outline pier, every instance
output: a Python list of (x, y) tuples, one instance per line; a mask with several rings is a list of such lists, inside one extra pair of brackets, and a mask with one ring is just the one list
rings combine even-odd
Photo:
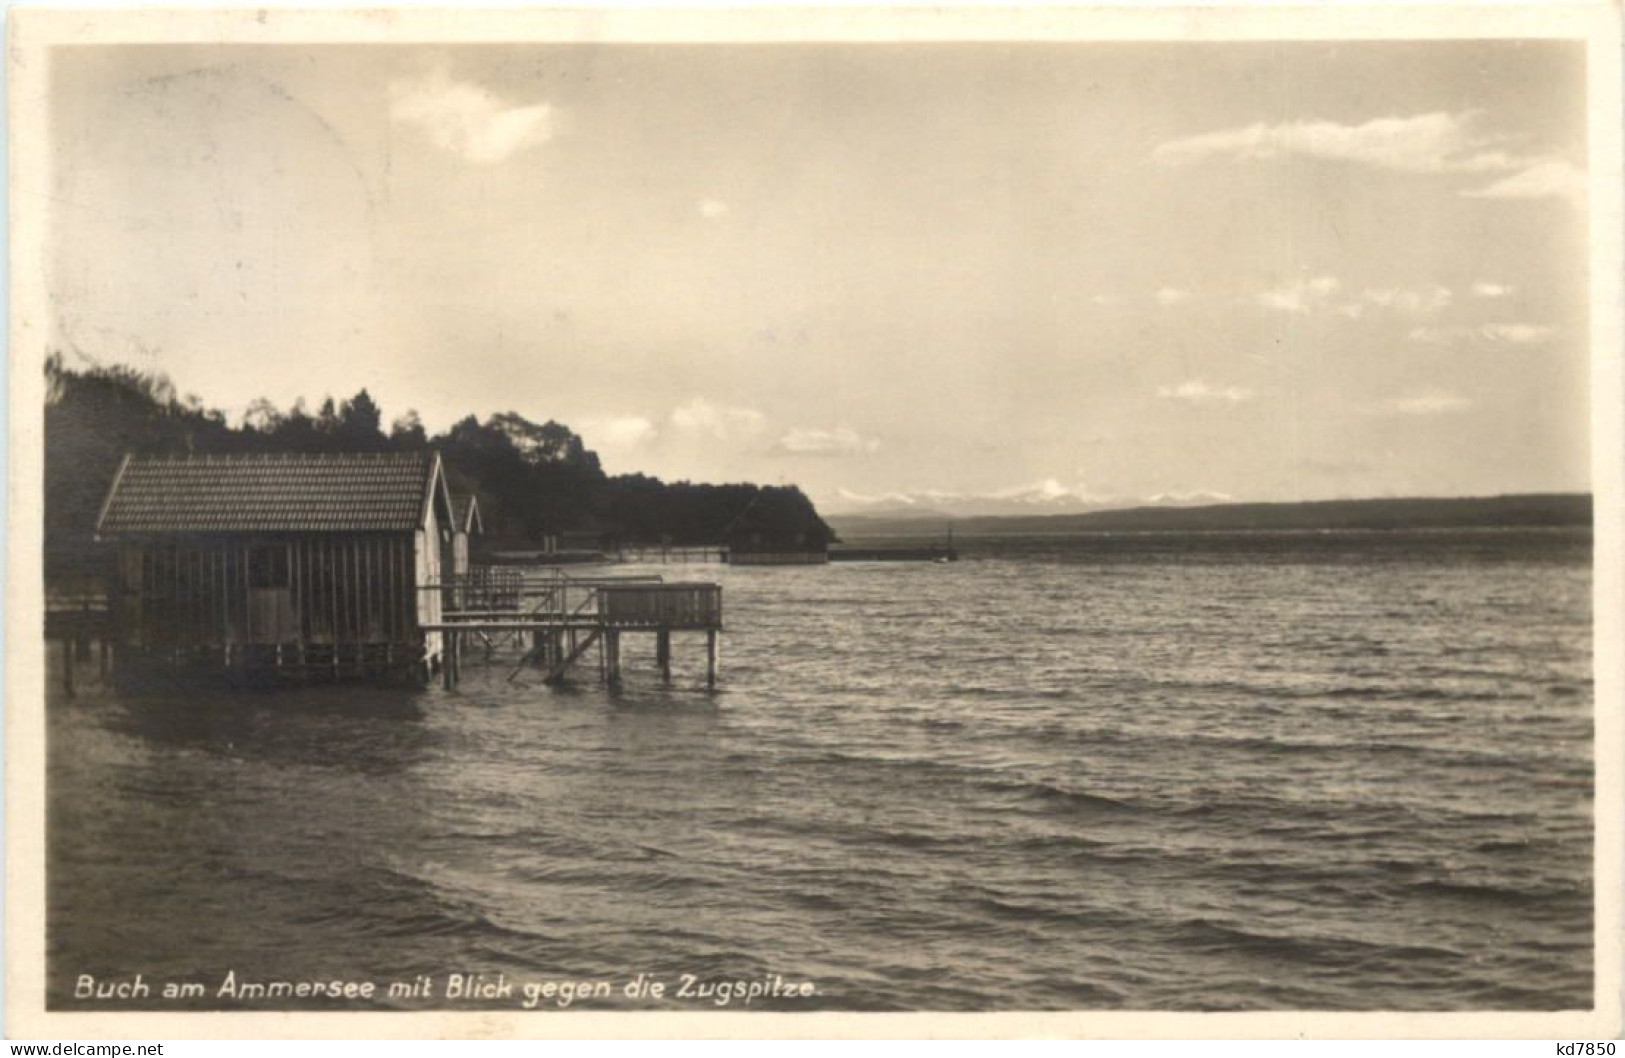
[(828, 557), (830, 562), (958, 562), (958, 551), (951, 545), (932, 544), (922, 547), (831, 548)]
[(666, 582), (662, 577), (637, 575), (573, 577), (556, 570), (543, 575), (510, 569), (488, 568), (471, 572), (469, 577), (424, 586), (422, 590), (442, 593), (441, 619), (423, 624), (423, 631), (442, 637), (442, 682), (447, 690), (457, 687), (465, 664), (473, 654), (495, 662), (498, 650), (510, 646), (521, 653), (507, 679), (512, 680), (528, 668), (542, 669), (547, 684), (563, 683), (574, 668), (595, 657), (598, 680), (613, 687), (622, 683), (626, 645), (636, 636), (652, 639), (654, 663), (665, 682), (671, 682), (674, 638), (681, 633), (704, 635), (707, 687), (716, 686), (723, 624), (721, 585), (703, 582)]

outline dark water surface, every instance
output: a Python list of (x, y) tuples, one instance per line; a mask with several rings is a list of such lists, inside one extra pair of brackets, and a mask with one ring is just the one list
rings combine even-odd
[(722, 690), (703, 693), (704, 642), (676, 638), (677, 688), (659, 686), (651, 641), (629, 644), (627, 688), (546, 689), (538, 671), (471, 665), (458, 692), (357, 687), (115, 698), (104, 693), (49, 704), (50, 1001), (74, 1009), (75, 975), (176, 980), (347, 978), (383, 981), (479, 972), (524, 980), (757, 979), (770, 974), (815, 982), (819, 994), (778, 1008), (1011, 1010), (1072, 1008), (1315, 1009), (1581, 1008), (1591, 1006), (1591, 824), (1590, 538), (1558, 531), (1145, 536), (963, 541), (957, 565), (859, 564), (797, 569), (672, 567), (668, 579), (704, 576), (727, 585)]

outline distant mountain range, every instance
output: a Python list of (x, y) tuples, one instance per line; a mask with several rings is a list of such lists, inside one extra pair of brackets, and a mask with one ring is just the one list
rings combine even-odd
[(892, 519), (929, 518), (940, 520), (954, 518), (1036, 516), (1072, 514), (1121, 509), (1131, 505), (1179, 507), (1231, 503), (1233, 496), (1212, 492), (1164, 493), (1132, 501), (1092, 495), (1079, 488), (1069, 488), (1053, 478), (1031, 484), (988, 493), (958, 493), (933, 490), (865, 496), (844, 491), (819, 500), (820, 511), (826, 516)]
[(1505, 527), (1590, 526), (1593, 500), (1589, 494), (1544, 493), (1462, 498), (1396, 498), (1269, 503), (1231, 503), (1184, 506), (1160, 505), (1059, 514), (982, 515), (958, 517), (947, 511), (916, 508), (827, 516), (826, 520), (843, 536), (941, 536), (948, 526), (965, 535), (1003, 535), (1105, 531), (1211, 531)]

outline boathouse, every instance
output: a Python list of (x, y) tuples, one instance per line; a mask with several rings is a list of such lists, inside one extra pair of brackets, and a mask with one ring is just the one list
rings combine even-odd
[(452, 544), (451, 571), (454, 577), (461, 578), (470, 572), (470, 542), (473, 535), (483, 535), (484, 529), (476, 495), (470, 494), (454, 495), (451, 501), (452, 518), (450, 523)]
[[(217, 668), (233, 674), (317, 677), (427, 675), (442, 659), (440, 575), (446, 534), (456, 526), (439, 454), (421, 451), (380, 453), (172, 456), (126, 456), (109, 490), (95, 529), (99, 539), (117, 543), (118, 553), (110, 610), (122, 669), (126, 658)], [(464, 526), (478, 518), (471, 501)]]

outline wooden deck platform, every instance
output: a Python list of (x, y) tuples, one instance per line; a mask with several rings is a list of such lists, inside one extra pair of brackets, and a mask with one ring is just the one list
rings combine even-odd
[[(479, 605), (444, 610), (439, 621), (424, 625), (424, 631), (441, 633), (444, 640), (443, 683), (448, 690), (457, 687), (465, 661), (483, 645), (486, 658), (492, 658), (500, 640), (518, 643), (524, 652), (510, 679), (530, 664), (545, 667), (547, 683), (564, 681), (571, 669), (597, 648), (599, 677), (611, 686), (622, 680), (622, 637), (629, 634), (653, 634), (656, 660), (664, 680), (671, 681), (672, 634), (698, 631), (706, 636), (707, 686), (716, 686), (723, 617), (721, 585), (702, 582), (665, 582), (658, 576), (571, 577), (556, 573), (527, 579), (503, 591), (503, 606)], [(428, 589), (456, 591), (457, 585), (433, 585)]]
[(58, 640), (62, 645), (60, 672), (64, 692), (71, 697), (75, 694), (75, 674), (78, 662), (88, 659), (92, 644), (96, 646), (99, 679), (105, 682), (109, 675), (114, 624), (108, 608), (105, 591), (80, 590), (70, 593), (47, 591), (44, 628), (47, 645)]

